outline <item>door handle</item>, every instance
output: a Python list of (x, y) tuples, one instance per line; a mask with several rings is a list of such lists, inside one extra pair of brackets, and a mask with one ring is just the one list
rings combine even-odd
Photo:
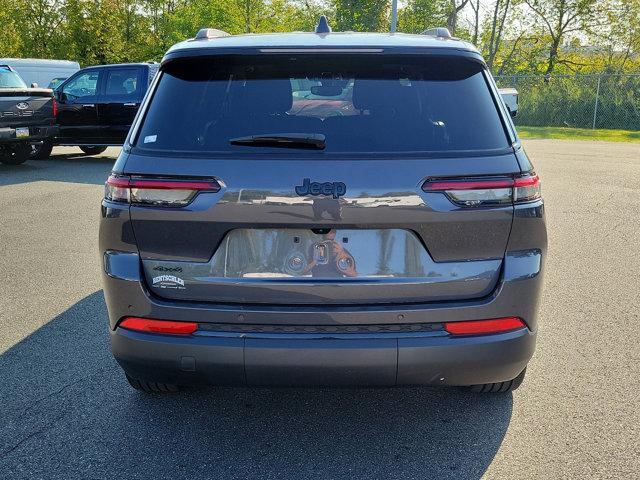
[(95, 104), (83, 104), (82, 107), (84, 108), (88, 108), (95, 107)]
[(124, 106), (134, 106), (138, 105), (134, 102), (127, 102), (129, 103), (124, 103)]

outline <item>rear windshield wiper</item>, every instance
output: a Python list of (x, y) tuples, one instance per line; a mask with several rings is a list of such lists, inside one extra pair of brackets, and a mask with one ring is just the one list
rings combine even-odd
[(325, 135), (321, 134), (285, 133), (275, 133), (273, 134), (266, 134), (252, 135), (234, 138), (229, 140), (232, 145), (275, 147), (288, 148), (311, 149), (325, 149)]

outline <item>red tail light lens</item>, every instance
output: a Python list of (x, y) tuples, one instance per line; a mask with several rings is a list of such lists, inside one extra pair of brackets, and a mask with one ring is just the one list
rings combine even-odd
[(496, 319), (452, 322), (444, 323), (445, 330), (452, 335), (480, 335), (502, 333), (527, 327), (523, 320), (517, 317), (506, 317)]
[(429, 181), (424, 184), (423, 189), (427, 191), (472, 190), (483, 190), (490, 189), (511, 188), (513, 185), (513, 179), (494, 179), (492, 180), (461, 180), (439, 181)]
[(422, 187), (425, 192), (443, 192), (455, 204), (466, 207), (471, 207), (489, 205), (496, 205), (527, 202), (541, 198), (540, 182), (538, 175), (532, 174), (524, 177), (513, 178), (509, 177), (489, 178), (476, 178), (429, 180), (424, 183)]
[(507, 178), (494, 178), (492, 179), (475, 179), (443, 180), (427, 181), (423, 186), (423, 190), (428, 192), (435, 191), (444, 192), (451, 201), (458, 205), (468, 207), (487, 205), (511, 204), (512, 200), (512, 193), (513, 179)]
[(539, 177), (535, 174), (530, 176), (518, 178), (514, 179), (514, 202), (520, 203), (521, 202), (527, 202), (541, 198), (541, 185)]
[(58, 113), (58, 106), (55, 97), (52, 97), (52, 101), (53, 117), (56, 118)]
[(129, 185), (130, 181), (128, 177), (119, 177), (112, 175), (107, 180), (105, 187), (105, 198), (108, 200), (118, 202), (123, 202), (130, 203), (130, 194)]
[(126, 329), (143, 332), (152, 333), (183, 335), (188, 335), (194, 333), (198, 328), (197, 323), (189, 322), (182, 322), (162, 320), (150, 319), (135, 317), (127, 317), (120, 322), (119, 326)]
[(139, 204), (179, 207), (187, 205), (192, 202), (197, 194), (204, 191), (211, 192), (219, 192), (220, 184), (212, 179), (198, 179), (194, 180), (188, 179), (156, 179), (134, 178), (112, 175), (108, 179), (105, 186), (105, 198), (111, 201)]

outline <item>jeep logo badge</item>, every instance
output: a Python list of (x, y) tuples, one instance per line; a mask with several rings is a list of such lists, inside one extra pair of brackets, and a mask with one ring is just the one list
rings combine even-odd
[(302, 196), (311, 195), (315, 196), (324, 195), (328, 196), (331, 195), (335, 200), (346, 193), (346, 185), (342, 182), (326, 182), (322, 183), (316, 182), (311, 182), (309, 178), (304, 178), (302, 185), (295, 186), (295, 191), (297, 195)]

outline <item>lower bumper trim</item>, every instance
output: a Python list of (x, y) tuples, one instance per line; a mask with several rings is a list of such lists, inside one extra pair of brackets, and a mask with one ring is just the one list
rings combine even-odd
[(506, 381), (515, 378), (526, 366), (533, 353), (536, 337), (527, 328), (502, 334), (455, 338), (439, 333), (427, 333), (395, 338), (389, 334), (376, 334), (319, 338), (296, 334), (274, 335), (205, 335), (177, 336), (142, 333), (118, 328), (111, 332), (113, 353), (118, 362), (130, 376), (143, 380), (181, 384), (245, 385), (278, 386), (347, 386), (442, 385), (468, 385)]

